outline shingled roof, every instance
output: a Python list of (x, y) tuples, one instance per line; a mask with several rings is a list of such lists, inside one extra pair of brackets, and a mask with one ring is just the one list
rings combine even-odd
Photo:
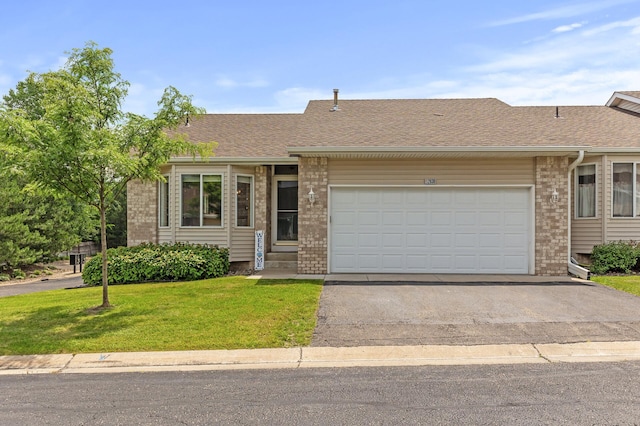
[(192, 141), (215, 141), (219, 144), (215, 152), (216, 158), (284, 158), (296, 153), (320, 150), (327, 152), (353, 149), (361, 151), (386, 149), (457, 150), (468, 148), (475, 151), (508, 149), (537, 150), (567, 148), (580, 148), (601, 152), (624, 149), (640, 151), (640, 115), (607, 106), (534, 106), (514, 107), (494, 98), (479, 99), (412, 99), (390, 100), (340, 100), (338, 111), (333, 111), (334, 102), (330, 100), (310, 101), (303, 114), (207, 114), (191, 122), (190, 126), (182, 129)]

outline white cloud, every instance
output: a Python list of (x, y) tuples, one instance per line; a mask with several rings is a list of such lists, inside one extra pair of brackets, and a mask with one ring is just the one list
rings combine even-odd
[(640, 28), (640, 16), (628, 20), (622, 21), (617, 21), (606, 24), (593, 29), (585, 30), (584, 35), (588, 36), (592, 36), (611, 31), (616, 29), (627, 28), (631, 28), (631, 33), (636, 33)]
[(569, 18), (591, 13), (610, 8), (617, 5), (636, 2), (638, 0), (612, 0), (608, 1), (584, 2), (555, 8), (539, 12), (524, 15), (490, 23), (489, 26), (502, 26), (540, 20), (547, 20)]
[(559, 26), (552, 30), (552, 32), (556, 33), (560, 33), (572, 31), (576, 29), (580, 28), (585, 24), (583, 23), (572, 23), (574, 24)]
[(261, 78), (255, 78), (243, 80), (235, 79), (231, 78), (227, 76), (221, 75), (215, 81), (215, 85), (221, 88), (228, 89), (238, 88), (243, 87), (256, 88), (261, 87), (265, 87), (269, 86), (269, 82), (265, 79)]
[(237, 82), (229, 78), (225, 77), (219, 77), (215, 82), (216, 86), (224, 88), (233, 88), (238, 86)]
[(599, 72), (612, 68), (624, 64), (635, 67), (632, 63), (640, 52), (640, 46), (631, 33), (640, 27), (640, 16), (627, 21), (611, 23), (587, 30), (559, 32), (556, 37), (545, 39), (526, 45), (519, 49), (504, 53), (496, 52), (493, 59), (486, 62), (469, 67), (468, 72), (485, 73), (500, 73), (510, 71), (526, 71), (534, 69), (541, 69), (547, 72), (566, 72), (580, 68), (589, 68)]

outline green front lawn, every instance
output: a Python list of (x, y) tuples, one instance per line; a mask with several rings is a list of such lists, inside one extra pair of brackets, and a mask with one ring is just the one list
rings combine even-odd
[(100, 311), (90, 309), (101, 302), (101, 287), (51, 291), (11, 297), (0, 298), (0, 355), (23, 354), (190, 350), (285, 347), (309, 345), (316, 322), (316, 316), (322, 285), (320, 280), (251, 280), (244, 277), (226, 277), (190, 282), (110, 286), (110, 301), (115, 307)]
[(603, 275), (601, 276), (593, 276), (591, 279), (594, 281), (607, 286), (639, 296), (640, 296), (640, 276), (636, 275), (629, 275), (615, 276)]

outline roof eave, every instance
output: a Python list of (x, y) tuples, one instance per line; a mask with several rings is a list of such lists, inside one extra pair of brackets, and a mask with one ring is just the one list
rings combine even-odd
[(589, 151), (591, 147), (583, 146), (549, 146), (497, 147), (459, 146), (457, 147), (292, 147), (288, 148), (289, 155), (297, 157), (357, 158), (419, 158), (442, 157), (480, 157), (484, 156), (497, 157), (524, 157), (547, 156), (562, 156), (573, 155), (580, 151)]
[(297, 158), (291, 156), (283, 157), (223, 157), (213, 156), (203, 160), (201, 157), (194, 157), (190, 156), (188, 157), (172, 157), (167, 164), (203, 163), (220, 164), (256, 165), (275, 164), (297, 164)]
[(614, 92), (610, 99), (607, 101), (606, 106), (610, 107), (614, 107), (620, 104), (620, 102), (624, 100), (638, 104), (640, 104), (640, 100), (636, 97), (626, 94), (618, 92)]

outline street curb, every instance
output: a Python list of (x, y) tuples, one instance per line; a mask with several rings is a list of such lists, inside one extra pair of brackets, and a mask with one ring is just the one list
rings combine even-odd
[(332, 368), (355, 367), (470, 365), (521, 364), (540, 364), (578, 362), (616, 362), (640, 360), (640, 341), (625, 342), (588, 342), (564, 344), (531, 344), (452, 346), (445, 345), (399, 346), (327, 347), (305, 347), (299, 348), (220, 350), (157, 352), (126, 352), (106, 353), (0, 356), (0, 375), (99, 373), (167, 371), (190, 371), (258, 369)]

